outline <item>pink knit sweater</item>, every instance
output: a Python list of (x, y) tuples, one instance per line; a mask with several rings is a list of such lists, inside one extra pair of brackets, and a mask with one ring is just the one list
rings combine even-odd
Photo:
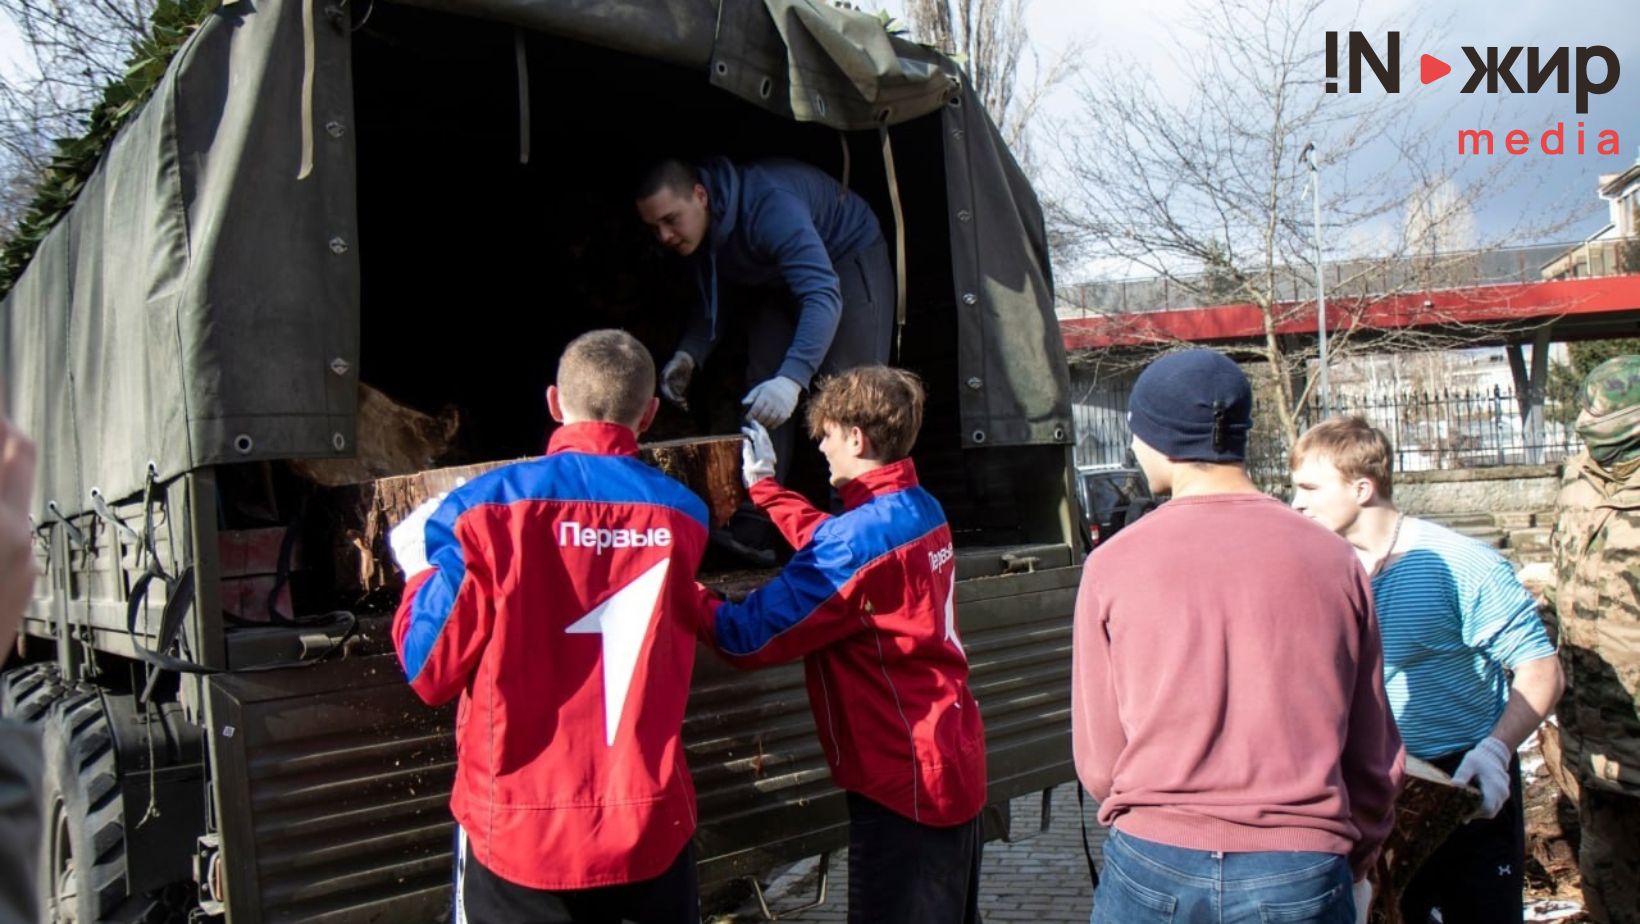
[(1134, 836), (1183, 848), (1232, 852), (1313, 850), (1348, 856), (1360, 875), (1388, 833), (1405, 755), (1384, 694), (1380, 642), (1368, 579), (1347, 542), (1270, 498), (1252, 493), (1175, 498), (1098, 549), (1088, 559), (1076, 605), (1073, 665), (1073, 745), (1078, 776), (1100, 804), (1099, 820)]

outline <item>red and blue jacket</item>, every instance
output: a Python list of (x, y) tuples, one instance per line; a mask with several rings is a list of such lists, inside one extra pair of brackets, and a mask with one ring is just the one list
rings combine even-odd
[(460, 697), (456, 721), (457, 770), (450, 806), (481, 864), (510, 882), (538, 889), (567, 890), (644, 880), (661, 874), (679, 855), (696, 829), (695, 799), (679, 736), (706, 602), (694, 580), (706, 543), (707, 508), (688, 488), (638, 460), (633, 431), (605, 422), (567, 425), (554, 432), (545, 457), (496, 469), (451, 492), (425, 528), (429, 569), (411, 578), (394, 621), (394, 642), (413, 690), (433, 706)]
[(720, 604), (708, 628), (713, 643), (731, 664), (747, 669), (804, 658), (808, 691), (818, 733), (836, 784), (924, 825), (949, 826), (971, 821), (987, 802), (984, 733), (979, 708), (967, 685), (969, 669), (955, 620), (955, 560), (952, 536), (941, 506), (920, 486), (909, 458), (869, 472), (841, 487), (845, 513), (831, 517), (768, 478), (754, 484), (750, 492), (798, 552), (776, 579), (741, 602)]

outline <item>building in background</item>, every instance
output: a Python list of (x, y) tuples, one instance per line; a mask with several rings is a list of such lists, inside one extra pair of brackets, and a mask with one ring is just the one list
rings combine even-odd
[(1598, 195), (1609, 204), (1609, 221), (1603, 228), (1544, 267), (1542, 273), (1545, 279), (1577, 278), (1640, 272), (1640, 194), (1640, 158), (1629, 168), (1619, 173), (1599, 176)]

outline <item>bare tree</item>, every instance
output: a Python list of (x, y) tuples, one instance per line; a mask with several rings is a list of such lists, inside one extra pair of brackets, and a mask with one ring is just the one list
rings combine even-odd
[(1030, 130), (1048, 93), (1078, 73), (1086, 46), (1082, 41), (1072, 41), (1045, 60), (1030, 40), (1025, 16), (1030, 0), (906, 0), (907, 18), (913, 38), (953, 56), (967, 70), (975, 91), (1011, 149), (1028, 172), (1032, 170)]
[(157, 0), (0, 0), (0, 11), (12, 21), (22, 42), (23, 56), (0, 75), (0, 235), (9, 235), (32, 197), (34, 188), (56, 155), (57, 140), (76, 138), (86, 133), (89, 116), (109, 85), (124, 76), (133, 53), (144, 37)]
[[(1180, 51), (1177, 72), (1187, 80), (1185, 88), (1161, 88), (1152, 76), (1159, 68), (1117, 63), (1083, 84), (1078, 115), (1061, 135), (1066, 173), (1054, 222), (1074, 237), (1083, 257), (1157, 275), (1190, 304), (1250, 303), (1260, 311), (1264, 330), (1257, 345), (1244, 349), (1269, 369), (1268, 391), (1284, 441), (1295, 440), (1314, 383), (1307, 373), (1316, 347), (1281, 333), (1297, 317), (1314, 314), (1316, 239), (1309, 191), (1312, 174), (1300, 151), (1313, 142), (1321, 177), (1322, 235), (1328, 246), (1328, 306), (1331, 353), (1343, 355), (1366, 340), (1363, 320), (1383, 298), (1472, 281), (1464, 261), (1436, 251), (1467, 232), (1473, 205), (1499, 188), (1502, 168), (1459, 176), (1438, 152), (1448, 149), (1413, 118), (1411, 94), (1325, 92), (1324, 29), (1351, 30), (1324, 0), (1217, 0), (1202, 8)], [(1454, 316), (1437, 337), (1416, 326), (1371, 331), (1373, 350), (1430, 350), (1472, 344), (1480, 332), (1468, 329)], [(1370, 144), (1395, 146), (1366, 154)], [(1387, 32), (1354, 25), (1372, 36)]]

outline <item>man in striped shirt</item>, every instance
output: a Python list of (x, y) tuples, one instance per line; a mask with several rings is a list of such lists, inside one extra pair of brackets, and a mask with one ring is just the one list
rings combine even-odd
[(1524, 822), (1517, 748), (1547, 716), (1564, 689), (1559, 663), (1533, 600), (1502, 556), (1486, 545), (1434, 523), (1404, 516), (1392, 502), (1392, 449), (1387, 437), (1358, 416), (1327, 420), (1302, 435), (1292, 453), (1293, 507), (1349, 540), (1370, 576), (1383, 640), (1386, 690), (1407, 752), (1482, 790), (1482, 816), (1459, 829), (1423, 866), (1401, 899), (1404, 920), (1424, 924), (1437, 906), (1445, 923), (1522, 921)]

